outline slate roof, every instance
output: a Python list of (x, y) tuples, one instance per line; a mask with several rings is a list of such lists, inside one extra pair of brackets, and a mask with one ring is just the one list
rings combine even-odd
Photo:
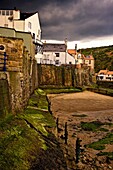
[(66, 50), (67, 46), (64, 44), (54, 44), (48, 43), (44, 43), (43, 46), (43, 52), (66, 52)]
[(20, 20), (24, 20), (35, 14), (37, 12), (33, 13), (29, 13), (25, 12), (27, 13), (20, 13)]
[(94, 60), (93, 56), (91, 55), (87, 55), (89, 56), (84, 56), (84, 59), (87, 60)]

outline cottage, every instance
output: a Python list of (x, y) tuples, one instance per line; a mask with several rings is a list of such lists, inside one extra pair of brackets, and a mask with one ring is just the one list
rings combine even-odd
[(106, 69), (107, 70), (100, 70), (98, 74), (97, 75), (97, 80), (106, 81), (113, 81), (113, 71), (110, 71)]
[(94, 59), (92, 55), (84, 56), (83, 54), (84, 63), (88, 65), (91, 69), (92, 70), (94, 70)]
[(62, 44), (54, 43), (48, 43), (44, 42), (43, 45), (43, 57), (41, 61), (40, 62), (40, 63), (45, 64), (53, 64), (57, 66), (59, 66), (63, 64), (75, 64), (75, 58), (69, 54), (67, 52), (67, 47), (66, 43)]

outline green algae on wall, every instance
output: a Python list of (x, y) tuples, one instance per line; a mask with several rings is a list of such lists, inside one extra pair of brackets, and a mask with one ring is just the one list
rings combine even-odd
[[(34, 94), (31, 96), (30, 101), (27, 107), (23, 113), (15, 115), (8, 114), (5, 118), (0, 120), (0, 169), (5, 170), (21, 170), (27, 170), (31, 169), (31, 168), (36, 161), (38, 156), (42, 151), (45, 155), (45, 151), (49, 149), (50, 145), (47, 145), (51, 142), (49, 141), (54, 139), (54, 137), (50, 132), (51, 130), (48, 131), (47, 128), (51, 129), (55, 127), (56, 127), (56, 125), (53, 118), (50, 114), (46, 108), (47, 108), (48, 104), (46, 100), (46, 94), (41, 90), (36, 90)], [(41, 101), (38, 106), (33, 104), (40, 100)]]
[(6, 115), (7, 113), (11, 111), (10, 95), (9, 92), (8, 81), (3, 79), (0, 79), (0, 115), (1, 117)]

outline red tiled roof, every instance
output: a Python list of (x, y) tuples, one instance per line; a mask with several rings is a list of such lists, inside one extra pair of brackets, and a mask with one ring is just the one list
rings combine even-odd
[(74, 49), (68, 49), (67, 52), (72, 55), (72, 54), (76, 54), (76, 50)]
[(108, 71), (107, 74), (109, 75), (113, 75), (113, 71)]
[(99, 74), (103, 74), (106, 75), (108, 71), (107, 69), (105, 70), (100, 70), (98, 74), (99, 76)]

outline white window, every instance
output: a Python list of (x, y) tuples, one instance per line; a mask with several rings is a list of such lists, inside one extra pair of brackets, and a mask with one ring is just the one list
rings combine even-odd
[(2, 15), (5, 15), (5, 10), (3, 10), (2, 13)]
[(13, 11), (11, 9), (10, 14), (11, 15), (13, 15)]
[(6, 14), (8, 17), (9, 15), (9, 11), (7, 9)]
[(32, 26), (31, 22), (28, 22), (28, 28), (32, 29), (31, 28)]

